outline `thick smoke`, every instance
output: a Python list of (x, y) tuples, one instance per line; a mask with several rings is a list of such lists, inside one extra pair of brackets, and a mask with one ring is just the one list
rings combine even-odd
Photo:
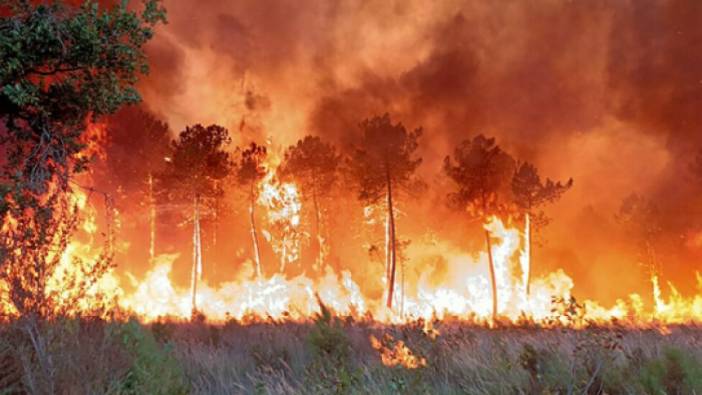
[[(307, 133), (322, 135), (343, 147), (353, 143), (360, 119), (386, 112), (409, 127), (424, 127), (422, 176), (440, 186), (440, 161), (461, 140), (481, 133), (493, 136), (517, 158), (534, 162), (545, 176), (561, 179), (573, 176), (576, 186), (547, 211), (554, 220), (542, 236), (546, 243), (536, 251), (537, 273), (560, 266), (576, 276), (577, 293), (606, 300), (634, 289), (645, 290), (645, 274), (638, 264), (634, 238), (623, 231), (614, 217), (624, 198), (634, 192), (649, 198), (659, 206), (666, 241), (660, 243), (664, 277), (682, 283), (689, 289), (701, 247), (697, 240), (702, 216), (699, 182), (691, 173), (689, 165), (702, 144), (702, 3), (696, 0), (487, 2), (483, 1), (308, 1), (188, 1), (166, 1), (170, 23), (159, 31), (149, 50), (153, 72), (141, 85), (148, 107), (165, 119), (176, 132), (191, 123), (221, 123), (235, 133), (236, 143), (271, 140), (278, 144), (289, 144)], [(603, 279), (616, 274), (622, 289), (614, 289)]]

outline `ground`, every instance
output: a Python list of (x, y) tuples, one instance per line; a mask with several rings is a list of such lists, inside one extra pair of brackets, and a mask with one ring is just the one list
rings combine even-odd
[(438, 321), (430, 325), (421, 321), (403, 325), (388, 325), (371, 321), (322, 315), (306, 323), (274, 322), (209, 324), (204, 322), (179, 322), (168, 320), (147, 324), (135, 320), (61, 319), (38, 322), (26, 319), (2, 325), (0, 383), (7, 390), (1, 393), (80, 393), (309, 394), (313, 393), (388, 394), (687, 394), (702, 393), (702, 330), (694, 325), (634, 328), (612, 324), (576, 329), (505, 325), (490, 328), (455, 320)]

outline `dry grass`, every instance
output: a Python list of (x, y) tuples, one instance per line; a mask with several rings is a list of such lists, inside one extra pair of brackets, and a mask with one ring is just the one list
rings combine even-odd
[[(60, 320), (38, 323), (27, 320), (3, 325), (0, 334), (0, 383), (7, 393), (55, 393), (78, 394), (116, 393), (275, 394), (347, 393), (509, 394), (702, 394), (702, 330), (694, 326), (675, 326), (667, 336), (654, 329), (627, 329), (614, 326), (580, 330), (507, 327), (492, 329), (456, 322), (437, 323), (438, 336), (435, 340), (423, 333), (421, 324), (392, 326), (326, 317), (312, 323), (270, 323), (211, 325), (204, 323), (163, 322), (146, 326), (135, 323), (109, 323), (93, 320)], [(427, 366), (416, 369), (384, 366), (368, 340), (371, 335), (381, 338), (386, 334), (405, 342), (414, 353), (427, 359)]]

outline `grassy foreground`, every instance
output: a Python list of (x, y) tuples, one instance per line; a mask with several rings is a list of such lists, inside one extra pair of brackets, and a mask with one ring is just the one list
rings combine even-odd
[[(398, 327), (335, 318), (325, 315), (310, 323), (265, 323), (242, 325), (235, 322), (217, 326), (199, 322), (191, 323), (164, 322), (147, 325), (132, 321), (110, 323), (88, 319), (61, 319), (38, 323), (26, 319), (0, 326), (0, 393), (73, 394), (312, 394), (316, 393), (391, 394), (702, 394), (702, 329), (692, 326), (672, 327), (666, 336), (656, 329), (593, 328), (582, 330), (507, 327), (490, 329), (458, 322), (437, 322), (438, 337), (423, 329), (422, 322)], [(402, 340), (422, 364), (414, 369), (383, 364), (379, 351), (370, 344), (372, 335), (389, 349)]]

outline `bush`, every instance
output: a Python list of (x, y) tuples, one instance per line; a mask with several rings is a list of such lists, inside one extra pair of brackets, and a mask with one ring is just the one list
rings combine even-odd
[(133, 363), (127, 374), (118, 385), (117, 392), (125, 394), (184, 394), (188, 392), (188, 386), (183, 372), (178, 362), (171, 353), (169, 345), (161, 346), (156, 340), (153, 334), (135, 320), (130, 320), (128, 323), (117, 325), (115, 335), (120, 337), (122, 342), (134, 359)]
[(698, 360), (692, 355), (677, 348), (669, 347), (664, 350), (663, 355), (659, 358), (651, 360), (643, 367), (641, 374), (641, 383), (647, 392), (653, 394), (685, 394), (702, 393), (702, 366)]
[(360, 371), (351, 368), (351, 344), (338, 318), (333, 317), (329, 309), (320, 302), (321, 311), (315, 318), (315, 323), (307, 339), (313, 355), (313, 362), (307, 367), (306, 378), (311, 390), (315, 392), (341, 394), (350, 393), (354, 385), (359, 381)]

